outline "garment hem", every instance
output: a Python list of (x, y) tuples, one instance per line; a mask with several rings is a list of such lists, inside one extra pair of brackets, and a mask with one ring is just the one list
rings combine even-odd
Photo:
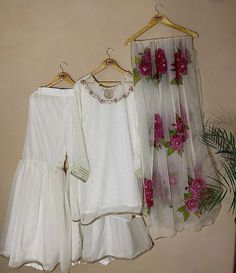
[(102, 260), (107, 258), (111, 258), (117, 260), (133, 260), (141, 256), (152, 249), (154, 247), (154, 243), (152, 242), (150, 247), (139, 253), (131, 257), (120, 257), (113, 255), (106, 255), (98, 259), (92, 260), (85, 260), (81, 257), (77, 260), (76, 261), (72, 261), (72, 265), (75, 266), (77, 263), (82, 262), (80, 263), (85, 263), (90, 264), (100, 262)]

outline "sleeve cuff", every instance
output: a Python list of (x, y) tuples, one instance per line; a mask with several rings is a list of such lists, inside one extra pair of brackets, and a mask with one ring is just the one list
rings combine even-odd
[(79, 179), (83, 182), (86, 182), (88, 180), (89, 174), (90, 172), (87, 170), (79, 166), (73, 166), (70, 173), (75, 177)]

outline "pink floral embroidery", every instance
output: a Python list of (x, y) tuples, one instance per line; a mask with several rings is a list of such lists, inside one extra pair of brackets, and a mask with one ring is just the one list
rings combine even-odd
[(175, 150), (178, 151), (182, 151), (183, 149), (183, 141), (184, 143), (182, 136), (176, 135), (172, 135), (170, 139), (170, 147)]
[(163, 73), (164, 75), (167, 71), (167, 62), (164, 50), (160, 48), (159, 48), (155, 50), (155, 60), (157, 72), (153, 76), (154, 80), (156, 78), (158, 82), (161, 80), (162, 76)]
[(186, 209), (187, 207), (188, 211), (193, 212), (197, 211), (198, 207), (198, 200), (193, 198), (191, 199), (189, 199), (185, 201)]
[(150, 48), (146, 48), (143, 53), (139, 53), (139, 54), (135, 56), (135, 60), (136, 68), (133, 69), (134, 80), (134, 84), (136, 84), (140, 79), (141, 81), (141, 77), (145, 77), (147, 79), (151, 79), (152, 77), (152, 65), (151, 56), (151, 52)]
[(161, 148), (161, 144), (163, 144), (164, 139), (164, 135), (163, 124), (162, 120), (159, 114), (155, 113), (157, 114), (154, 114), (154, 146), (157, 148)]
[(152, 59), (151, 52), (150, 48), (146, 48), (144, 51), (135, 56), (135, 63), (136, 67), (133, 69), (134, 75), (134, 83), (136, 84), (143, 77), (147, 80), (157, 80), (158, 83), (162, 77), (162, 75), (166, 73), (167, 71), (167, 62), (164, 50), (160, 48), (156, 49), (155, 52), (155, 56), (156, 72), (157, 73), (153, 74), (152, 63)]
[(155, 53), (156, 63), (157, 71), (162, 74), (165, 74), (167, 71), (167, 62), (164, 50), (160, 48), (159, 48), (157, 49), (156, 49)]
[(186, 188), (187, 192), (184, 195), (184, 205), (178, 208), (177, 212), (178, 211), (183, 214), (184, 218), (184, 222), (185, 221), (190, 217), (190, 213), (194, 213), (197, 217), (200, 217), (202, 213), (200, 210), (200, 206), (202, 201), (206, 198), (206, 194), (208, 194), (207, 188), (207, 184), (206, 183), (202, 178), (198, 177), (194, 179), (190, 177), (188, 177), (188, 185)]
[(184, 123), (182, 118), (176, 113), (176, 123), (175, 123), (171, 125), (175, 128), (169, 130), (170, 141), (165, 142), (164, 146), (167, 148), (167, 155), (170, 155), (176, 151), (180, 155), (182, 155), (184, 144), (184, 143), (187, 139), (188, 136), (187, 131), (189, 129), (187, 125)]
[(177, 48), (177, 52), (174, 53), (174, 62), (175, 63), (171, 64), (174, 68), (173, 67), (172, 71), (175, 71), (175, 77), (171, 82), (171, 84), (175, 84), (180, 85), (178, 84), (183, 84), (182, 80), (184, 75), (188, 74), (187, 73), (187, 64), (190, 63), (188, 50), (186, 48), (185, 51), (184, 51), (181, 45), (180, 43), (179, 48)]
[(149, 48), (148, 48), (144, 50), (144, 54), (142, 55), (140, 63), (137, 66), (137, 68), (139, 72), (142, 76), (151, 76), (152, 74), (151, 56), (151, 52)]
[(149, 208), (153, 207), (153, 185), (152, 185), (153, 183), (151, 179), (146, 179), (145, 177), (144, 182), (144, 186), (145, 196), (147, 207)]

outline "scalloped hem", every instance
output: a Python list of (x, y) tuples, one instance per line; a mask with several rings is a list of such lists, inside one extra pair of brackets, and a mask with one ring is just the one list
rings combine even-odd
[(147, 249), (131, 257), (120, 257), (112, 255), (106, 255), (98, 259), (92, 260), (86, 260), (81, 257), (76, 261), (72, 261), (72, 266), (74, 266), (79, 263), (91, 264), (95, 263), (100, 262), (104, 259), (111, 258), (113, 260), (127, 260), (125, 261), (137, 259), (139, 257), (143, 255), (147, 252), (151, 250), (154, 246), (154, 243), (152, 242), (151, 246)]
[(151, 237), (153, 241), (158, 241), (156, 240), (167, 238), (171, 238), (176, 236), (180, 233), (185, 232), (183, 231), (199, 232), (203, 229), (212, 225), (215, 223), (216, 219), (212, 219), (212, 221), (208, 223), (202, 224), (199, 228), (195, 228), (192, 226), (182, 226), (182, 228), (181, 229), (177, 229), (173, 230), (170, 228), (167, 230), (172, 232), (172, 234), (166, 235), (161, 235), (157, 237), (151, 235), (150, 228), (147, 228)]

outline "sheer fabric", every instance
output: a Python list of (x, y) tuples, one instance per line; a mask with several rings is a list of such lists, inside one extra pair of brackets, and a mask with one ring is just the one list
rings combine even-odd
[(211, 213), (199, 211), (201, 203), (210, 193), (206, 188), (206, 184), (217, 184), (213, 180), (209, 180), (207, 176), (216, 177), (212, 162), (207, 156), (207, 148), (199, 142), (203, 129), (202, 96), (200, 76), (197, 60), (197, 54), (194, 48), (192, 38), (188, 36), (182, 36), (173, 38), (164, 38), (136, 41), (131, 43), (131, 55), (134, 74), (135, 92), (141, 143), (146, 203), (148, 215), (147, 219), (150, 233), (153, 238), (172, 236), (178, 231), (188, 228), (195, 230), (199, 230), (205, 225), (213, 224), (220, 208), (215, 208)]
[(73, 106), (75, 102), (73, 94), (73, 89), (67, 90), (63, 90), (51, 88), (38, 88), (30, 97), (28, 122), (22, 158), (19, 162), (13, 181), (9, 201), (8, 208), (0, 244), (0, 254), (9, 257), (9, 266), (14, 267), (19, 267), (23, 265), (32, 266), (38, 269), (52, 271), (57, 264), (60, 264), (61, 272), (68, 273), (71, 261), (71, 216), (69, 202), (68, 182), (63, 169), (66, 155), (70, 166), (73, 161)]

